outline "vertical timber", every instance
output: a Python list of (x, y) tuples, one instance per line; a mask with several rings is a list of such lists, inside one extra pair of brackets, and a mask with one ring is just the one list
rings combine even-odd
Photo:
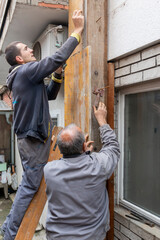
[(90, 52), (90, 48), (89, 46), (87, 47), (81, 51), (71, 56), (69, 60), (67, 62), (67, 67), (65, 73), (65, 126), (71, 123), (75, 123), (76, 124), (80, 127), (85, 134), (89, 133), (90, 122), (90, 118), (89, 118), (91, 110), (90, 103), (91, 102), (90, 97), (90, 91), (91, 93), (90, 84), (91, 80), (90, 79), (90, 69), (91, 67), (90, 58), (91, 53)]
[[(102, 88), (106, 86), (107, 84), (107, 20), (108, 22), (107, 13), (108, 13), (107, 8), (107, 0), (86, 0), (85, 3), (85, 8), (84, 13), (85, 11), (86, 28), (84, 33), (85, 37), (86, 45), (92, 46), (91, 47), (91, 88), (92, 92), (95, 88)], [(92, 113), (91, 115), (91, 139), (95, 141), (95, 146), (94, 150), (97, 151), (101, 148), (101, 142), (99, 136), (98, 124), (93, 115)], [(95, 100), (96, 96), (92, 94), (91, 97), (91, 105), (94, 105)], [(106, 103), (107, 104), (105, 100), (106, 100), (106, 92), (105, 90), (103, 98), (100, 100)]]
[[(69, 0), (69, 27), (68, 25), (69, 32), (69, 36), (70, 36), (74, 29), (73, 20), (72, 22), (72, 17), (74, 10), (79, 9), (77, 10), (82, 10), (82, 12), (84, 7), (83, 4), (83, 0)], [(82, 50), (82, 40), (81, 43), (78, 45), (73, 53), (74, 54)]]
[[(112, 128), (114, 124), (113, 120), (114, 114), (114, 67), (111, 63), (107, 64), (107, 36), (108, 14), (108, 0), (69, 0), (69, 34), (71, 34), (74, 29), (71, 19), (74, 10), (77, 9), (83, 10), (83, 14), (85, 15), (85, 27), (82, 38), (81, 44), (77, 47), (72, 56), (68, 61), (65, 76), (65, 125), (66, 125), (72, 122), (78, 123), (81, 128), (89, 133), (90, 139), (94, 141), (94, 151), (98, 151), (101, 147), (101, 144), (99, 136), (98, 124), (93, 115), (91, 109), (94, 104), (96, 96), (91, 93), (96, 88), (101, 88), (106, 87), (108, 83), (109, 85), (108, 91), (104, 91), (104, 96), (100, 99), (107, 105), (108, 117), (108, 122)], [(114, 221), (114, 177), (113, 175), (107, 184), (110, 202), (111, 229), (107, 235), (107, 240), (114, 240), (114, 229), (113, 225)], [(83, 122), (78, 120), (83, 114), (89, 126), (84, 129), (84, 118)], [(87, 112), (78, 106), (83, 102), (88, 107), (89, 103), (89, 109)], [(78, 93), (81, 89), (85, 94), (85, 99), (82, 100), (82, 95)], [(85, 64), (87, 63), (87, 70), (84, 75)], [(83, 87), (75, 90), (75, 87), (79, 88), (79, 85)], [(85, 60), (84, 54), (89, 58)], [(79, 80), (77, 80), (79, 73), (80, 75)], [(109, 78), (107, 83), (107, 73)], [(80, 83), (83, 82), (83, 85)], [(86, 74), (87, 71), (88, 76)]]
[[(114, 129), (114, 63), (108, 63), (108, 84), (109, 88), (107, 88), (107, 121), (111, 128)], [(112, 175), (108, 181), (107, 182), (107, 187), (109, 195), (109, 199), (110, 217), (110, 230), (107, 234), (107, 240), (113, 240), (114, 238), (114, 174), (112, 174)]]

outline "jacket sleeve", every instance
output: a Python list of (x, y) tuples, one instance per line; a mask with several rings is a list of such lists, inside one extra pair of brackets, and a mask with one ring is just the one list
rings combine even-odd
[(116, 136), (114, 132), (110, 127), (108, 124), (101, 126), (100, 128), (100, 132), (101, 140), (103, 145), (101, 150), (96, 155), (97, 158), (100, 163), (106, 177), (106, 179), (110, 178), (110, 177), (114, 171), (120, 158), (120, 151), (119, 144), (116, 138)]
[(25, 72), (29, 80), (35, 83), (39, 83), (43, 81), (43, 79), (49, 75), (53, 72), (65, 62), (70, 56), (78, 44), (77, 38), (70, 36), (67, 40), (57, 52), (53, 55), (49, 57), (47, 57), (38, 62), (30, 62), (26, 64), (25, 65)]
[(61, 86), (61, 83), (58, 83), (52, 80), (51, 79), (49, 86), (46, 86), (47, 93), (48, 97), (48, 100), (55, 100), (57, 96)]

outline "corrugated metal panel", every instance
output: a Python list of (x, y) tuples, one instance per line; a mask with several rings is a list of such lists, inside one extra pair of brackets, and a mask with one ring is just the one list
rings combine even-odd
[(2, 100), (0, 100), (0, 111), (8, 111), (13, 110)]

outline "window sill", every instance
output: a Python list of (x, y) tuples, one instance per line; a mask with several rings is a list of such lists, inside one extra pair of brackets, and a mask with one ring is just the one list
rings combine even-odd
[(160, 227), (156, 225), (153, 227), (151, 227), (145, 224), (135, 220), (129, 218), (124, 215), (130, 215), (130, 211), (118, 205), (116, 205), (114, 209), (114, 213), (115, 225), (116, 231), (121, 231), (121, 225), (122, 225), (127, 229), (126, 233), (128, 230), (132, 233), (135, 234), (140, 237), (146, 240), (150, 239), (151, 240), (160, 240)]

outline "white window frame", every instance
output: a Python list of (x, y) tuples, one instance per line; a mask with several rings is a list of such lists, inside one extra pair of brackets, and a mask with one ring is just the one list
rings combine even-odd
[(118, 166), (118, 191), (117, 195), (118, 204), (122, 205), (127, 208), (136, 212), (160, 225), (160, 218), (141, 208), (125, 200), (124, 199), (123, 192), (124, 188), (123, 184), (124, 172), (124, 148), (123, 150), (124, 142), (124, 119), (125, 99), (125, 95), (143, 92), (147, 92), (156, 90), (160, 90), (160, 80), (156, 81), (149, 81), (146, 83), (141, 84), (133, 86), (129, 86), (119, 91), (118, 98), (119, 101), (118, 106), (118, 139), (120, 143), (121, 155), (121, 159)]

